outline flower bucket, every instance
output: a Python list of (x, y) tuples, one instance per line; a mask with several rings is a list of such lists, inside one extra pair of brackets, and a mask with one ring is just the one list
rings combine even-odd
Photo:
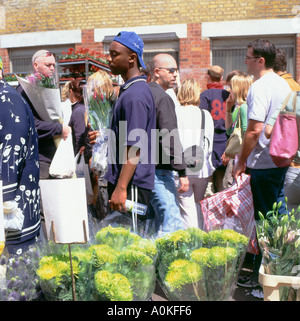
[(159, 283), (168, 299), (174, 301), (227, 301), (232, 296), (237, 277), (240, 269), (240, 263), (244, 256), (249, 242), (249, 238), (239, 233), (229, 229), (217, 230), (206, 232), (196, 228), (189, 228), (186, 230), (178, 230), (155, 240), (158, 253), (157, 274)]
[[(77, 301), (145, 301), (150, 299), (154, 291), (156, 282), (155, 270), (156, 250), (154, 242), (131, 232), (125, 228), (108, 226), (99, 230), (95, 235), (93, 240), (85, 244), (72, 244), (72, 253), (73, 271), (75, 278), (75, 292)], [(69, 252), (66, 244), (55, 244), (49, 241), (48, 245), (41, 246), (41, 257), (37, 271), (39, 278), (41, 288), (47, 301), (73, 301), (71, 273), (69, 261)]]
[[(300, 276), (292, 276), (272, 275), (265, 273), (265, 266), (262, 264), (259, 271), (259, 282), (262, 284), (263, 288), (264, 297), (264, 301), (280, 301), (281, 297), (281, 291), (284, 290), (289, 292), (288, 301), (300, 301)], [(300, 271), (300, 266), (299, 269)]]

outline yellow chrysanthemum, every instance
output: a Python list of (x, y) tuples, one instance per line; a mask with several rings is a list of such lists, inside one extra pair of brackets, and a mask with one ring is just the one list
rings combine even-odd
[(206, 265), (209, 259), (209, 257), (210, 249), (206, 248), (200, 248), (196, 250), (194, 250), (191, 254), (191, 259), (196, 262), (200, 264), (201, 265)]
[(3, 251), (5, 246), (5, 242), (3, 241), (1, 241), (0, 244), (0, 255), (1, 255)]
[(95, 277), (95, 283), (97, 291), (111, 301), (133, 301), (133, 294), (131, 289), (129, 280), (124, 276), (118, 273), (113, 273), (103, 270), (105, 271), (100, 271), (96, 272)]
[(184, 285), (198, 282), (203, 276), (203, 272), (199, 264), (185, 260), (179, 259), (172, 262), (170, 266), (167, 274), (165, 278), (165, 281), (168, 285), (171, 291), (178, 289), (180, 290)]

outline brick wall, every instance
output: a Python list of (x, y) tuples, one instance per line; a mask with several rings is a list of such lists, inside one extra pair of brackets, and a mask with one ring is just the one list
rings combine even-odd
[(201, 84), (201, 88), (206, 88), (206, 81), (207, 68), (210, 63), (210, 40), (204, 39), (201, 38), (201, 24), (188, 24), (188, 30), (187, 39), (180, 39), (180, 53), (179, 58), (180, 64), (181, 80), (188, 78), (195, 78), (200, 80)]
[(127, 0), (123, 1), (115, 0), (104, 1), (94, 0), (75, 0), (71, 1), (55, 0), (7, 0), (5, 1), (0, 1), (0, 6), (4, 7), (6, 12), (6, 25), (4, 29), (0, 29), (0, 34), (4, 34), (50, 30), (75, 29), (77, 28), (84, 29), (116, 27), (144, 25), (156, 25), (186, 23), (199, 23), (205, 21), (214, 21), (275, 18), (288, 18), (294, 16), (292, 9), (299, 4), (299, 0), (252, 0), (248, 1), (236, 0), (191, 0), (187, 1), (179, 0)]
[[(281, 18), (291, 18), (295, 16), (293, 9), (299, 4), (299, 0), (266, 0), (262, 1), (254, 0), (247, 1), (239, 0), (191, 0), (187, 1), (179, 0), (127, 0), (123, 1), (115, 0), (104, 1), (94, 0), (75, 0), (71, 1), (57, 0), (8, 0), (0, 2), (0, 6), (5, 7), (6, 17), (5, 28), (0, 29), (0, 35), (4, 34), (53, 30), (61, 30), (82, 29), (82, 42), (75, 47), (87, 47), (93, 50), (102, 52), (103, 48), (102, 44), (93, 42), (93, 28), (109, 28), (151, 25), (157, 25), (186, 23), (188, 27), (188, 39), (180, 39), (180, 62), (182, 78), (194, 77), (200, 80), (203, 88), (205, 84), (206, 70), (210, 62), (210, 40), (201, 38), (201, 22), (233, 20)], [(296, 61), (297, 79), (300, 79), (300, 38), (297, 36)], [(0, 48), (0, 54), (3, 58), (5, 69), (10, 72), (10, 65), (7, 50)]]

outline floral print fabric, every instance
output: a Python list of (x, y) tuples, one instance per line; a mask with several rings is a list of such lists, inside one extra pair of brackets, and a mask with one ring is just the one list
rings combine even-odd
[(6, 230), (6, 245), (9, 252), (10, 247), (16, 249), (34, 241), (39, 232), (40, 226), (40, 200), (39, 177), (38, 144), (38, 136), (34, 124), (33, 116), (30, 108), (26, 102), (18, 92), (3, 81), (0, 81), (0, 180), (2, 180), (3, 190), (3, 202), (10, 201), (15, 201), (25, 217), (22, 230)]

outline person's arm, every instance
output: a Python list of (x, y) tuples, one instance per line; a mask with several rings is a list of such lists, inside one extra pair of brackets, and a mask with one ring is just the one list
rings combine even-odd
[(158, 128), (165, 130), (165, 134), (162, 138), (162, 147), (164, 154), (170, 157), (170, 164), (173, 170), (177, 172), (179, 176), (180, 186), (177, 191), (180, 193), (186, 192), (189, 188), (189, 182), (188, 178), (185, 173), (186, 165), (182, 152), (182, 148), (177, 122), (177, 116), (176, 116), (174, 103), (169, 96), (165, 96), (162, 102), (162, 106), (157, 113), (158, 123)]
[(235, 104), (235, 99), (233, 94), (231, 93), (226, 101), (226, 107), (225, 122), (225, 126), (227, 134), (231, 135), (231, 131), (230, 130), (233, 124), (232, 113), (232, 108)]
[(241, 105), (240, 109), (241, 125), (242, 133), (245, 133), (248, 125), (247, 113), (248, 107), (246, 103), (245, 103)]
[(255, 147), (262, 132), (264, 124), (263, 122), (257, 121), (250, 119), (248, 125), (247, 129), (245, 133), (238, 162), (235, 166), (233, 173), (233, 178), (237, 181), (238, 176), (242, 174), (245, 171), (247, 159)]
[(127, 188), (130, 181), (136, 169), (139, 159), (140, 153), (140, 149), (137, 149), (132, 146), (127, 146), (124, 153), (124, 158), (125, 157), (120, 174), (116, 187), (109, 201), (111, 210), (120, 211), (126, 211), (125, 204), (127, 197)]

